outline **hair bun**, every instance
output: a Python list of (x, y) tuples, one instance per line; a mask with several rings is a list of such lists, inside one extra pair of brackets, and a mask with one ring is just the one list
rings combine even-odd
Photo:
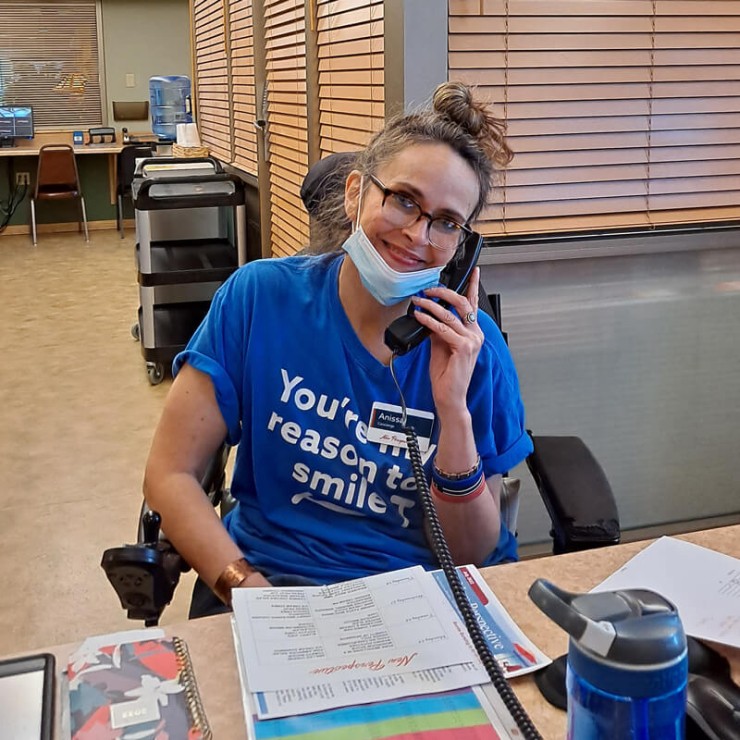
[(440, 114), (445, 116), (455, 123), (465, 128), (474, 136), (478, 136), (485, 126), (486, 113), (483, 106), (474, 100), (470, 87), (460, 82), (447, 82), (438, 86), (433, 95), (433, 108)]
[(468, 132), (486, 152), (489, 157), (500, 166), (505, 166), (513, 159), (513, 154), (505, 142), (505, 124), (494, 117), (485, 103), (477, 101), (470, 86), (458, 81), (448, 81), (438, 86), (434, 93), (432, 101), (434, 111)]

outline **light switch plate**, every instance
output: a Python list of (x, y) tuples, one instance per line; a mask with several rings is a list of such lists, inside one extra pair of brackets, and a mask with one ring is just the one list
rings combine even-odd
[(135, 75), (132, 73), (127, 73), (125, 76), (125, 81), (126, 87), (131, 88), (135, 87)]

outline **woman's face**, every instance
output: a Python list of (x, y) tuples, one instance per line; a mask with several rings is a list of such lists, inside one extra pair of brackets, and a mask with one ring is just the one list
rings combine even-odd
[[(392, 159), (382, 164), (374, 175), (387, 188), (415, 201), (424, 212), (434, 217), (444, 217), (465, 225), (477, 202), (479, 191), (478, 178), (469, 164), (446, 144), (430, 143), (410, 145)], [(356, 223), (358, 204), (361, 208), (359, 220), (366, 234), (380, 255), (390, 267), (399, 272), (406, 272), (444, 265), (457, 253), (455, 249), (437, 249), (429, 243), (428, 233), (429, 220), (423, 217), (403, 228), (394, 225), (389, 218), (389, 205), (383, 206), (383, 191), (379, 185), (366, 177), (362, 181), (365, 191), (359, 204), (361, 174), (354, 170), (348, 178), (345, 195), (345, 207), (350, 221)]]

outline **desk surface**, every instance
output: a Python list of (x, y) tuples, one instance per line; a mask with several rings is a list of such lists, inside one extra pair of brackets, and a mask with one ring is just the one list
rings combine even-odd
[[(67, 144), (72, 145), (72, 132), (65, 132), (49, 133), (45, 132), (36, 134), (32, 140), (22, 139), (17, 140), (14, 147), (0, 147), (0, 157), (38, 156), (41, 147), (48, 144)], [(114, 143), (101, 143), (77, 145), (73, 147), (76, 154), (107, 154), (116, 155), (123, 149), (124, 145), (120, 140)], [(156, 143), (155, 141), (142, 143)], [(120, 139), (120, 132), (117, 133)]]
[[(535, 578), (544, 577), (569, 590), (587, 591), (608, 576), (653, 540), (649, 540), (598, 550), (536, 559), (514, 564), (497, 566), (482, 570), (485, 579), (523, 630), (545, 653), (554, 658), (567, 651), (567, 639), (565, 633), (540, 612), (528, 598), (527, 590)], [(238, 675), (229, 615), (220, 615), (170, 626), (165, 632), (182, 637), (188, 644), (205, 709), (215, 737), (221, 740), (244, 740), (246, 734)], [(566, 715), (543, 700), (530, 675), (510, 681), (519, 698), (546, 740), (565, 737)], [(679, 538), (740, 558), (740, 525), (684, 534)], [(734, 680), (740, 683), (740, 650), (716, 646), (731, 659)], [(65, 645), (53, 649), (60, 667), (64, 666), (70, 651), (77, 645)]]

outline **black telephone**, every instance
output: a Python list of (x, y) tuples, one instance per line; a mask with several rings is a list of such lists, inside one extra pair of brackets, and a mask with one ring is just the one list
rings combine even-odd
[[(470, 275), (478, 260), (483, 242), (482, 236), (476, 232), (471, 232), (464, 242), (462, 254), (456, 259), (451, 261), (442, 272), (440, 278), (440, 283), (458, 293), (462, 293), (466, 290)], [(384, 339), (386, 345), (397, 355), (403, 355), (423, 341), (429, 334), (429, 330), (421, 325), (415, 318), (416, 308), (412, 303), (406, 315), (400, 317), (391, 323), (385, 330)], [(448, 307), (446, 302), (440, 301), (441, 305)]]

